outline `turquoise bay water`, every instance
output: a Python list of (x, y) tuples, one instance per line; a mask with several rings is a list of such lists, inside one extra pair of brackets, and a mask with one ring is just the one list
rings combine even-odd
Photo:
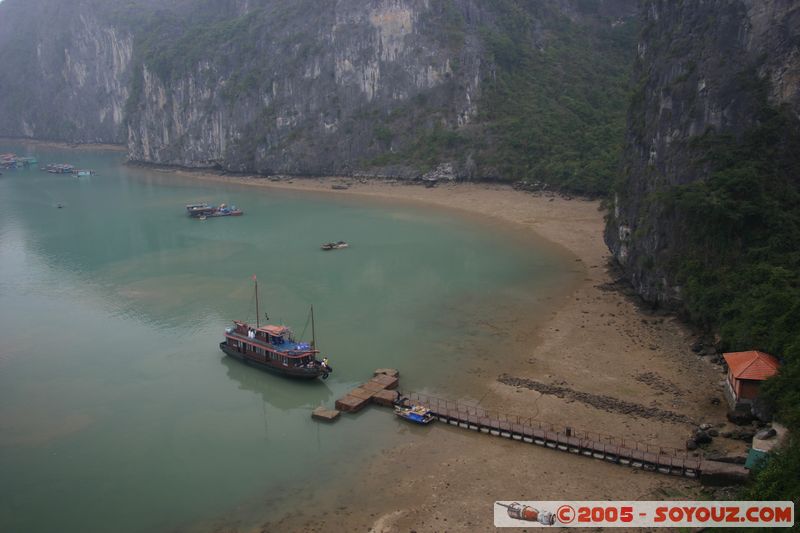
[[(573, 280), (568, 261), (545, 246), (523, 245), (474, 220), (412, 206), (201, 182), (157, 171), (125, 166), (123, 154), (5, 145), (0, 151), (36, 155), (41, 163), (64, 162), (95, 169), (98, 175), (79, 179), (31, 170), (4, 171), (0, 182), (0, 531), (73, 531), (77, 532), (204, 531), (220, 523), (256, 524), (303, 503), (304, 493), (327, 483), (345, 483), (358, 472), (358, 462), (399, 439), (405, 426), (386, 412), (372, 408), (328, 426), (312, 422), (309, 412), (319, 404), (332, 405), (335, 399), (385, 365), (400, 368), (402, 388), (460, 395), (456, 370), (476, 357), (503, 353), (509, 341), (475, 324), (510, 309), (537, 312), (544, 296)], [(258, 275), (263, 312), (303, 334), (310, 303), (315, 305), (318, 344), (336, 370), (327, 382), (300, 383), (263, 373), (226, 358), (217, 346), (230, 319), (255, 319), (251, 275)], [(202, 200), (238, 205), (246, 215), (202, 221), (186, 218), (183, 204)], [(347, 239), (351, 249), (320, 252), (319, 243)]]

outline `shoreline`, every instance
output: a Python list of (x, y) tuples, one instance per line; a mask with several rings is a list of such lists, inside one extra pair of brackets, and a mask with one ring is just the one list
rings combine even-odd
[(12, 144), (24, 144), (43, 147), (60, 149), (83, 150), (95, 150), (106, 151), (127, 152), (127, 145), (120, 144), (98, 143), (69, 143), (61, 141), (54, 141), (26, 138), (4, 137), (0, 136), (0, 142)]
[[(609, 288), (615, 280), (609, 266), (610, 255), (602, 239), (604, 220), (599, 201), (520, 192), (507, 185), (480, 183), (441, 184), (432, 189), (395, 181), (358, 180), (351, 178), (270, 178), (226, 175), (195, 170), (169, 169), (174, 176), (213, 182), (352, 198), (405, 202), (458, 211), (465, 216), (478, 216), (506, 234), (511, 230), (544, 241), (570, 256), (582, 272), (574, 286), (550, 306), (541, 320), (518, 316), (503, 323), (488, 324), (493, 331), (513, 339), (514, 349), (509, 353), (468, 364), (454, 380), (470, 389), (480, 406), (510, 414), (525, 414), (541, 421), (680, 449), (696, 424), (705, 423), (726, 427), (720, 368), (689, 350), (694, 334), (674, 317), (648, 313), (620, 291)], [(359, 483), (336, 490), (318, 488), (309, 497), (320, 517), (284, 516), (259, 526), (262, 531), (326, 530), (333, 526), (378, 531), (490, 529), (494, 499), (636, 499), (695, 498), (702, 492), (698, 482), (648, 473), (554, 451), (528, 448), (524, 445), (434, 424), (429, 431), (409, 433), (398, 446), (384, 451), (360, 467)], [(614, 408), (616, 401), (675, 416), (642, 418)], [(725, 454), (742, 446), (718, 439), (712, 448)], [(530, 480), (544, 477), (553, 479), (543, 486)], [(332, 184), (349, 183), (347, 190), (333, 190)], [(579, 401), (588, 394), (594, 402)], [(543, 386), (526, 387), (532, 382)]]
[[(487, 220), (524, 230), (528, 233), (533, 229), (534, 237), (563, 250), (585, 262), (583, 243), (571, 238), (569, 234), (591, 218), (600, 208), (600, 201), (575, 198), (568, 199), (555, 193), (530, 194), (514, 190), (511, 185), (486, 182), (466, 183), (462, 182), (444, 183), (430, 189), (418, 184), (400, 180), (371, 178), (362, 182), (354, 178), (338, 176), (314, 177), (282, 177), (278, 179), (251, 175), (230, 175), (199, 169), (188, 169), (147, 165), (150, 170), (180, 177), (212, 182), (335, 196), (342, 198), (355, 197), (390, 200), (416, 204), (421, 204), (458, 211), (468, 215), (478, 215)], [(580, 219), (572, 219), (573, 226), (563, 231), (555, 227), (561, 223), (557, 214), (566, 203), (573, 205), (582, 204), (588, 208), (580, 210)], [(541, 218), (531, 218), (531, 213), (523, 212), (517, 202), (521, 196), (536, 203), (541, 211)], [(485, 203), (482, 191), (494, 191), (503, 194), (501, 206), (497, 202)], [(342, 182), (350, 183), (347, 190), (334, 190), (331, 186)]]
[[(526, 193), (498, 183), (441, 183), (432, 189), (399, 180), (363, 180), (347, 177), (270, 177), (224, 174), (208, 170), (147, 165), (140, 168), (159, 175), (158, 182), (199, 181), (318, 196), (357, 203), (364, 200), (452, 211), (454, 217), (476, 220), (520, 246), (543, 246), (564, 257), (564, 270), (574, 272), (570, 286), (536, 295), (536, 304), (515, 306), (503, 301), (494, 302), (475, 327), (482, 337), (502, 339), (503, 352), (475, 349), (474, 357), (457, 366), (440, 390), (422, 391), (512, 415), (522, 415), (542, 422), (680, 449), (691, 431), (701, 422), (726, 427), (721, 368), (689, 351), (694, 335), (674, 317), (650, 313), (613, 285), (616, 277), (609, 267), (610, 254), (603, 242), (604, 215), (599, 200), (565, 198), (554, 193)], [(329, 479), (307, 487), (304, 506), (314, 513), (270, 514), (255, 501), (244, 519), (239, 506), (210, 521), (191, 524), (187, 530), (320, 531), (335, 530), (401, 531), (490, 530), (494, 500), (703, 499), (698, 482), (642, 471), (436, 424), (428, 428), (408, 428), (398, 423), (399, 441), (355, 466), (347, 483)], [(96, 150), (98, 145), (73, 145), (18, 139), (10, 142), (71, 149)], [(724, 453), (743, 451), (743, 444), (716, 438), (710, 449)], [(348, 183), (347, 190), (333, 190), (332, 185)], [(125, 151), (121, 146), (111, 145), (108, 150)], [(666, 413), (670, 416), (651, 416), (646, 413)]]

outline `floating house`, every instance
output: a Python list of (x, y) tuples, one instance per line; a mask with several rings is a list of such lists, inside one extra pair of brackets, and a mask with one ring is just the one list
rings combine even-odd
[(734, 411), (750, 412), (761, 418), (759, 399), (759, 391), (761, 383), (776, 374), (780, 367), (780, 362), (775, 356), (759, 351), (747, 351), (741, 352), (724, 353), (723, 357), (728, 365), (728, 370), (725, 391), (729, 404)]
[(74, 170), (74, 166), (67, 164), (49, 164), (43, 169), (49, 173), (58, 174), (71, 174)]
[(16, 168), (20, 166), (17, 160), (17, 156), (12, 153), (7, 153), (3, 154), (0, 154), (0, 167), (7, 169), (12, 169)]
[(13, 153), (0, 154), (0, 168), (13, 169), (27, 167), (38, 162), (38, 160), (34, 157), (26, 157), (18, 156)]

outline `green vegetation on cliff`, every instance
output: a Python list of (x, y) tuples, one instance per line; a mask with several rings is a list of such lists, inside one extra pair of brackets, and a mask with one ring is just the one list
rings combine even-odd
[(0, 3), (0, 56), (7, 67), (0, 75), (0, 134), (85, 142), (127, 142), (133, 160), (204, 167), (211, 160), (232, 171), (302, 174), (377, 171), (405, 177), (418, 175), (444, 163), (452, 163), (457, 175), (468, 179), (523, 180), (592, 196), (608, 193), (623, 138), (629, 72), (636, 46), (635, 0), (536, 2), (521, 0), (431, 0), (427, 2), (322, 2), (311, 0), (173, 0), (6, 0)]
[(687, 310), (692, 321), (720, 331), (726, 349), (734, 350), (759, 349), (782, 356), (784, 365), (779, 375), (766, 383), (763, 391), (776, 409), (776, 416), (792, 430), (791, 444), (759, 472), (749, 493), (754, 499), (800, 499), (800, 482), (797, 476), (800, 457), (800, 301), (800, 184), (798, 173), (800, 166), (800, 124), (789, 108), (776, 109), (764, 103), (753, 127), (738, 139), (710, 133), (693, 142), (693, 148), (704, 155), (698, 163), (709, 164), (714, 170), (708, 179), (672, 188), (663, 198), (665, 206), (683, 222), (686, 247), (672, 265), (682, 286)]
[(536, 32), (537, 22), (548, 16), (537, 4), (523, 8), (518, 2), (506, 0), (497, 3), (498, 23), (496, 30), (484, 30), (484, 38), (496, 64), (496, 71), (485, 87), (481, 117), (488, 125), (489, 137), (495, 141), (493, 145), (479, 151), (478, 161), (506, 178), (542, 181), (563, 189), (591, 195), (601, 195), (608, 192), (617, 169), (623, 141), (630, 74), (638, 28), (634, 22), (580, 25), (562, 15), (554, 16), (550, 23), (554, 29), (547, 39), (537, 45)]
[[(573, 20), (545, 4), (500, 0), (492, 4), (492, 18), (481, 26), (479, 33), (482, 46), (487, 50), (492, 69), (484, 74), (477, 118), (468, 126), (456, 130), (443, 128), (440, 122), (419, 117), (415, 138), (394, 152), (385, 152), (371, 162), (378, 165), (411, 162), (425, 170), (444, 160), (468, 153), (474, 161), (476, 175), (507, 181), (539, 182), (561, 190), (594, 196), (607, 195), (614, 180), (624, 139), (625, 117), (629, 92), (630, 76), (638, 28), (634, 20), (617, 20), (584, 12), (598, 7), (590, 3), (579, 4), (584, 16)], [(449, 42), (463, 44), (465, 38), (455, 39), (466, 30), (456, 14), (446, 12), (436, 20)], [(409, 113), (418, 115), (425, 102), (415, 101)], [(391, 116), (386, 120), (391, 127), (398, 127), (400, 115), (397, 120)]]

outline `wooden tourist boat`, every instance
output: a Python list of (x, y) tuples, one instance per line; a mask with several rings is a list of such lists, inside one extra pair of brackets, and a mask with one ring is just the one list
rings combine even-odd
[(297, 342), (289, 328), (281, 325), (270, 325), (260, 326), (258, 315), (258, 290), (257, 281), (254, 275), (256, 302), (256, 327), (241, 321), (234, 321), (234, 326), (226, 328), (224, 341), (219, 344), (221, 350), (229, 356), (256, 367), (279, 375), (301, 379), (313, 379), (319, 377), (326, 379), (333, 370), (326, 357), (318, 361), (317, 356), (320, 352), (316, 348), (314, 324), (313, 305), (310, 311), (310, 318), (312, 330), (312, 339), (310, 343)]

